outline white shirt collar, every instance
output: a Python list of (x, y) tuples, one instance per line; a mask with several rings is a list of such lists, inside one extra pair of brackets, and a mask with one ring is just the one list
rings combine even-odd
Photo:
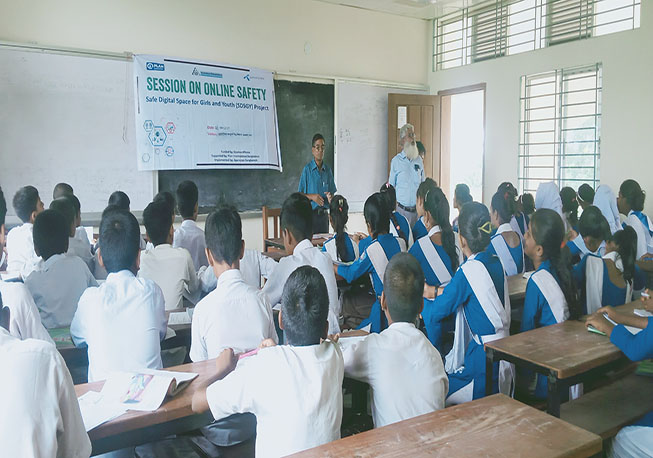
[(228, 284), (232, 284), (236, 282), (242, 281), (242, 272), (238, 269), (229, 269), (221, 274), (218, 279), (217, 284), (218, 289), (221, 285)]
[(512, 232), (513, 230), (512, 225), (511, 227), (510, 223), (502, 223), (497, 229), (496, 234), (500, 234), (506, 232)]
[(172, 245), (165, 243), (163, 244), (161, 244), (154, 247), (154, 250), (160, 250), (158, 251), (170, 249), (172, 248)]
[(181, 224), (181, 227), (197, 227), (197, 225), (195, 221), (191, 219), (185, 219), (187, 220), (183, 220)]
[(297, 254), (297, 253), (313, 247), (311, 240), (307, 239), (303, 240), (297, 244), (293, 251), (293, 254)]
[(416, 329), (415, 324), (406, 322), (394, 322), (387, 328), (390, 329), (406, 329), (411, 328)]
[(433, 235), (442, 231), (439, 225), (435, 225), (429, 230), (428, 235), (429, 238)]
[(125, 269), (117, 272), (109, 273), (107, 277), (106, 282), (117, 281), (123, 281), (130, 278), (135, 278), (135, 275), (130, 271), (132, 270)]
[(47, 260), (43, 262), (43, 269), (46, 270), (48, 269), (57, 262), (64, 257), (65, 257), (65, 254), (56, 254), (54, 255), (53, 255)]

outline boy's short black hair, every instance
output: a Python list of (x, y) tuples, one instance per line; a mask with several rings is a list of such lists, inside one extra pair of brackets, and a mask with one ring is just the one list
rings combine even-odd
[(229, 206), (223, 206), (210, 214), (205, 223), (205, 237), (206, 245), (215, 261), (232, 265), (240, 258), (242, 243), (242, 226), (241, 219), (236, 208)]
[(582, 237), (591, 237), (597, 240), (607, 240), (611, 235), (609, 224), (599, 208), (595, 206), (591, 205), (584, 210), (579, 220), (578, 227), (580, 233)]
[(195, 207), (198, 203), (199, 193), (197, 185), (193, 181), (187, 180), (179, 184), (176, 191), (177, 201), (177, 207), (180, 214), (183, 218), (192, 218), (194, 215)]
[(53, 190), (53, 199), (56, 199), (63, 196), (68, 195), (73, 195), (74, 193), (73, 189), (71, 185), (67, 183), (62, 182), (55, 185), (55, 186)]
[(5, 197), (1, 187), (0, 188), (0, 226), (4, 225), (5, 224), (7, 209)]
[(35, 218), (33, 229), (33, 239), (35, 250), (45, 261), (55, 254), (66, 253), (68, 249), (70, 229), (70, 225), (63, 214), (56, 210), (50, 209), (42, 212)]
[(328, 293), (325, 280), (320, 271), (311, 266), (303, 266), (296, 269), (289, 277), (284, 287), (281, 301), (282, 321), (285, 334), (289, 344), (295, 346), (305, 346), (319, 344), (321, 338), (325, 337), (327, 326), (329, 303)]
[(593, 203), (595, 192), (593, 188), (587, 183), (582, 183), (577, 192), (578, 197), (584, 202), (591, 204)]
[(287, 229), (293, 236), (297, 242), (307, 239), (311, 239), (313, 235), (312, 216), (312, 208), (309, 199), (303, 194), (297, 192), (290, 195), (283, 203), (280, 217), (282, 229)]
[(418, 261), (412, 254), (406, 253), (398, 253), (392, 257), (387, 266), (384, 275), (383, 289), (389, 314), (394, 322), (402, 322), (415, 323), (421, 307), (423, 303), (423, 296), (425, 277), (422, 269)]
[(128, 196), (125, 192), (121, 191), (114, 191), (110, 196), (108, 201), (108, 205), (114, 205), (121, 209), (126, 211), (130, 211), (130, 200)]
[(155, 201), (147, 205), (143, 212), (143, 222), (148, 236), (153, 245), (156, 246), (166, 243), (173, 223), (172, 215), (168, 206), (164, 201)]
[(103, 213), (102, 219), (100, 225), (99, 241), (100, 253), (105, 267), (108, 273), (118, 272), (122, 270), (131, 269), (134, 264), (139, 252), (140, 246), (140, 231), (138, 222), (134, 215), (127, 211), (120, 209), (108, 207)]
[(71, 201), (75, 210), (75, 215), (78, 216), (81, 214), (81, 204), (79, 200), (74, 194), (71, 194), (66, 197)]
[(13, 198), (13, 206), (18, 217), (25, 223), (29, 222), (32, 213), (37, 210), (38, 201), (40, 199), (38, 191), (34, 186), (29, 185), (19, 189), (15, 194)]
[(58, 211), (64, 216), (69, 232), (75, 222), (77, 214), (74, 207), (69, 195), (65, 195), (54, 200), (50, 204), (49, 209)]
[(155, 203), (160, 201), (165, 203), (168, 207), (171, 214), (174, 215), (176, 210), (176, 201), (174, 196), (171, 192), (167, 191), (162, 191), (157, 193), (153, 200)]
[(317, 133), (313, 136), (311, 145), (315, 147), (315, 143), (319, 140), (325, 141), (323, 134)]

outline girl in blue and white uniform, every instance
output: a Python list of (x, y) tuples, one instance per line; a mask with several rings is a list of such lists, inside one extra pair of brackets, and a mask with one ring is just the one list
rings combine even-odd
[(428, 233), (425, 223), (425, 216), (424, 203), (427, 193), (431, 190), (437, 188), (437, 184), (432, 178), (426, 178), (418, 187), (416, 195), (416, 210), (418, 215), (418, 219), (412, 228), (413, 238), (416, 241)]
[(628, 216), (625, 224), (631, 226), (637, 234), (637, 250), (636, 255), (638, 260), (648, 253), (653, 253), (653, 223), (649, 217), (642, 212), (644, 206), (645, 196), (644, 192), (636, 181), (630, 179), (623, 182), (620, 188), (617, 203), (620, 213)]
[(327, 240), (323, 245), (322, 250), (329, 254), (334, 263), (347, 263), (355, 261), (359, 256), (359, 247), (356, 239), (348, 234), (345, 230), (348, 219), (348, 204), (346, 199), (342, 195), (337, 195), (332, 197), (329, 207), (329, 217), (330, 223), (334, 231), (334, 236)]
[(497, 231), (491, 238), (490, 244), (488, 247), (488, 252), (498, 256), (504, 269), (505, 275), (510, 276), (520, 274), (524, 272), (524, 255), (522, 241), (520, 234), (513, 229), (510, 222), (514, 216), (516, 208), (516, 204), (513, 195), (507, 191), (503, 193), (497, 192), (492, 198), (490, 211), (492, 225), (497, 227)]
[(387, 205), (390, 210), (390, 234), (396, 237), (403, 239), (406, 245), (407, 249), (411, 247), (413, 243), (413, 237), (410, 225), (407, 219), (401, 214), (395, 210), (397, 205), (396, 194), (395, 188), (390, 183), (386, 183), (381, 186), (380, 192), (386, 200)]
[(611, 234), (609, 226), (607, 221), (600, 210), (594, 206), (588, 206), (583, 212), (577, 225), (579, 234), (574, 238), (566, 243), (572, 258), (572, 264), (577, 264), (585, 255), (592, 254), (600, 257), (605, 254), (605, 241)]

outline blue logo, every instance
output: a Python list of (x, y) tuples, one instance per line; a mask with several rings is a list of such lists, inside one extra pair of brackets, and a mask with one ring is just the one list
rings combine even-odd
[(150, 71), (163, 71), (166, 69), (165, 68), (164, 64), (153, 62), (147, 62), (146, 65), (146, 69)]
[(246, 74), (243, 78), (247, 80), (248, 81), (250, 81), (250, 75), (248, 74)]

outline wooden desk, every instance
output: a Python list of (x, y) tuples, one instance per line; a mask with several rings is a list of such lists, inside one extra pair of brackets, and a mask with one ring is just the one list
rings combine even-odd
[(602, 451), (601, 437), (555, 418), (501, 394), (491, 396), (344, 438), (291, 456), (304, 458), (323, 457), (398, 457), (402, 456), (419, 457), (435, 456), (476, 457), (480, 455), (490, 457), (520, 456), (537, 457), (560, 457), (564, 456), (587, 457)]
[[(492, 386), (493, 363), (502, 360), (509, 361), (517, 366), (532, 370), (548, 377), (547, 413), (560, 417), (560, 403), (561, 393), (569, 387), (599, 373), (604, 372), (624, 362), (625, 356), (618, 348), (611, 343), (608, 337), (588, 332), (583, 319), (576, 321), (567, 321), (514, 335), (485, 344), (486, 358), (486, 392), (491, 394)], [(638, 300), (616, 308), (620, 311), (629, 312), (640, 306)]]
[(513, 301), (523, 301), (525, 297), (525, 293), (528, 280), (527, 278), (523, 278), (523, 274), (516, 274), (518, 275), (508, 276), (507, 279), (508, 287), (511, 305)]
[[(192, 397), (200, 383), (207, 380), (215, 371), (215, 359), (168, 368), (173, 371), (198, 373), (199, 375), (187, 388), (174, 398), (167, 398), (159, 409), (153, 412), (146, 412), (130, 411), (115, 419), (99, 426), (88, 433), (92, 443), (92, 451), (94, 455), (126, 447), (134, 446), (154, 441), (170, 435), (190, 431), (209, 424), (213, 421), (210, 411), (202, 415), (197, 415), (192, 412)], [(75, 389), (77, 398), (89, 391), (101, 391), (105, 381), (76, 385)]]
[[(282, 238), (268, 238), (270, 239), (265, 239), (265, 243), (269, 246), (285, 252), (285, 246)], [(321, 247), (329, 238), (326, 237), (320, 237), (311, 239), (313, 246)]]

